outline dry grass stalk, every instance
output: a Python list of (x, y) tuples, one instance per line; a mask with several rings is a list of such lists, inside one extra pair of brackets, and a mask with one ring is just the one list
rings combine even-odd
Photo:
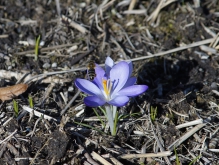
[(49, 97), (49, 96), (51, 93), (55, 85), (55, 83), (53, 82), (51, 82), (46, 90), (43, 98), (41, 102), (41, 104), (44, 104), (45, 102)]
[(127, 10), (122, 13), (125, 14), (133, 14), (140, 15), (143, 14), (141, 15), (146, 14), (147, 11), (144, 9), (141, 9), (137, 10)]
[(207, 33), (213, 37), (216, 37), (217, 34), (209, 28), (207, 27), (202, 23), (201, 24), (202, 26)]
[(125, 159), (142, 158), (145, 157), (145, 158), (154, 157), (162, 157), (169, 156), (173, 153), (169, 151), (165, 151), (165, 152), (152, 153), (140, 154), (124, 154), (121, 156), (119, 157)]
[(85, 153), (84, 155), (87, 160), (89, 163), (90, 165), (90, 163), (94, 165), (99, 165), (99, 163), (95, 162), (90, 156), (88, 153)]
[(117, 165), (124, 165), (120, 162), (115, 158), (111, 155), (110, 154), (110, 158), (113, 163)]
[(88, 33), (87, 29), (82, 26), (78, 24), (72, 20), (63, 15), (62, 14), (61, 21), (64, 20), (64, 21), (69, 23), (69, 27), (70, 25), (71, 27), (76, 29), (82, 33), (83, 34)]
[(178, 139), (169, 146), (168, 148), (171, 152), (174, 148), (176, 148), (181, 144), (187, 139), (191, 136), (196, 132), (206, 125), (206, 123), (202, 124), (200, 124), (196, 126), (190, 130), (180, 138)]
[(178, 129), (191, 126), (194, 125), (200, 124), (203, 123), (203, 119), (199, 119), (192, 121), (178, 125), (175, 127)]
[(213, 48), (209, 47), (205, 45), (201, 45), (200, 48), (200, 49), (208, 54), (208, 55), (217, 54), (217, 50)]
[[(156, 130), (158, 130), (156, 135), (155, 130), (155, 129), (150, 117), (149, 118), (149, 122), (150, 122), (153, 134), (159, 148), (161, 152), (165, 152), (165, 150), (161, 141), (163, 141), (162, 138), (161, 136), (160, 138), (160, 129), (158, 125), (157, 125), (156, 129), (157, 128)], [(170, 165), (171, 165), (171, 163), (168, 157), (166, 156), (164, 156), (164, 158), (167, 164)], [(148, 104), (148, 109), (147, 107), (148, 110), (149, 115), (150, 113), (150, 107)]]
[(157, 57), (165, 55), (179, 51), (194, 47), (196, 47), (202, 45), (211, 43), (214, 39), (215, 38), (212, 38), (208, 39), (200, 41), (184, 46), (183, 46), (176, 48), (166, 51), (158, 53), (151, 55), (140, 57), (134, 58), (129, 61), (136, 61), (140, 60), (147, 59), (155, 57)]
[(78, 90), (74, 97), (73, 97), (65, 107), (61, 112), (60, 116), (61, 114), (61, 117), (72, 104), (76, 98), (77, 98), (81, 91), (79, 90)]
[(100, 15), (102, 15), (102, 12), (107, 10), (108, 8), (112, 6), (115, 1), (116, 0), (111, 0), (109, 3), (108, 0), (105, 0), (105, 2), (104, 0), (98, 8), (96, 12), (96, 13), (93, 14), (88, 18), (91, 19), (95, 16), (96, 18), (98, 17), (94, 15), (97, 15), (100, 11)]
[(98, 160), (100, 162), (105, 165), (113, 165), (110, 163), (98, 154), (97, 153), (93, 151), (91, 154), (92, 155), (94, 159)]
[(6, 144), (8, 149), (9, 149), (11, 153), (12, 153), (17, 157), (21, 154), (19, 152), (11, 143), (7, 142)]
[(22, 107), (24, 110), (30, 112), (28, 113), (32, 113), (34, 111), (34, 115), (38, 117), (42, 117), (43, 115), (44, 119), (45, 119), (57, 121), (56, 119), (44, 114), (37, 111), (35, 111), (33, 109), (26, 106), (22, 106)]
[(148, 18), (147, 21), (151, 21), (149, 22), (153, 25), (155, 21), (158, 16), (159, 13), (161, 9), (165, 7), (171, 3), (176, 1), (178, 0), (166, 0), (168, 1), (164, 0), (161, 0), (158, 6), (154, 11)]
[(131, 2), (129, 6), (128, 10), (133, 10), (137, 1), (138, 0), (131, 0)]
[[(208, 39), (200, 41), (184, 46), (183, 46), (166, 51), (146, 56), (130, 59), (130, 61), (138, 61), (140, 60), (152, 58), (162, 56), (173, 53), (179, 51), (194, 47), (200, 46), (201, 45), (208, 44), (216, 40), (214, 39), (216, 38), (212, 38)], [(37, 81), (37, 80), (47, 76), (56, 74), (60, 74), (77, 71), (81, 71), (87, 69), (86, 67), (80, 67), (82, 68), (78, 68), (69, 70), (53, 72), (49, 72), (47, 73), (34, 76), (29, 75), (26, 77), (24, 82), (27, 83), (33, 81)], [(8, 71), (2, 70), (0, 70), (0, 77), (2, 77), (6, 79), (11, 79), (9, 78), (14, 77), (17, 79), (21, 79), (19, 78), (23, 76), (23, 74), (15, 72)], [(64, 45), (62, 46), (72, 46), (72, 44)], [(100, 66), (103, 66), (103, 64), (100, 64)], [(43, 79), (42, 83), (44, 81)], [(49, 79), (48, 83), (50, 81)]]
[(4, 139), (5, 140), (0, 141), (0, 145), (1, 144), (6, 141), (10, 139), (12, 138), (10, 137), (13, 137), (17, 132), (17, 128), (16, 130), (9, 135), (9, 136)]
[(0, 38), (8, 38), (8, 35), (6, 34), (2, 35), (0, 35)]

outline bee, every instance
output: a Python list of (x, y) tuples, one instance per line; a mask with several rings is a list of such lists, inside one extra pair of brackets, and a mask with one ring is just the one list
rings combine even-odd
[(92, 81), (92, 79), (93, 81), (96, 76), (95, 69), (95, 65), (94, 61), (91, 60), (88, 64), (87, 69), (88, 67), (87, 71), (87, 75), (88, 79)]

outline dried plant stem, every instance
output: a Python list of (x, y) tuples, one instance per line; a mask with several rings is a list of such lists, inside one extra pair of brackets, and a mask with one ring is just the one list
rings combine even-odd
[(141, 158), (146, 157), (144, 158), (151, 157), (164, 157), (169, 156), (173, 153), (169, 151), (165, 151), (165, 152), (152, 153), (140, 154), (125, 154), (121, 156), (120, 157), (120, 158), (127, 159), (137, 158)]
[(113, 163), (117, 165), (124, 165), (120, 162), (110, 154), (110, 158)]
[(35, 111), (31, 108), (30, 108), (27, 106), (22, 106), (22, 107), (24, 110), (30, 112), (28, 113), (32, 113), (33, 112), (35, 116), (39, 117), (43, 117), (45, 119), (57, 121), (55, 118), (49, 116), (44, 114), (37, 111)]
[(0, 145), (1, 144), (6, 141), (8, 140), (17, 133), (17, 128), (16, 130), (9, 135), (9, 136), (4, 139), (5, 140), (0, 141)]
[(203, 123), (203, 119), (198, 119), (196, 120), (195, 120), (185, 123), (178, 125), (175, 127), (178, 129), (191, 126), (194, 125), (200, 124)]
[(83, 34), (88, 33), (88, 30), (82, 26), (78, 24), (72, 20), (63, 15), (61, 16), (62, 18), (60, 19), (63, 19), (69, 22), (69, 23), (71, 27), (76, 29), (82, 33)]
[[(151, 58), (158, 57), (173, 53), (175, 52), (184, 50), (189, 48), (196, 47), (201, 45), (208, 44), (216, 40), (214, 39), (216, 38), (210, 38), (205, 40), (196, 42), (185, 46), (183, 46), (166, 51), (146, 56), (131, 59), (128, 61), (137, 61)], [(34, 76), (29, 75), (25, 78), (24, 83), (28, 83), (32, 81), (37, 81), (35, 80), (41, 79), (44, 77), (53, 75), (58, 74), (62, 74), (77, 71), (82, 71), (88, 69), (85, 67), (80, 67), (82, 68), (77, 68), (69, 70), (62, 71), (50, 72)], [(1, 70), (0, 71), (0, 77), (7, 78), (5, 79), (9, 79), (12, 77), (16, 77), (14, 78), (18, 79), (23, 76), (23, 74), (9, 71)], [(104, 64), (100, 64), (100, 66), (104, 66)]]
[(94, 165), (99, 165), (99, 163), (95, 162), (88, 153), (85, 153), (84, 155), (87, 160), (89, 163), (89, 165), (90, 165), (90, 163)]
[(159, 4), (152, 14), (148, 17), (147, 21), (148, 21), (152, 22), (150, 23), (153, 24), (157, 17), (161, 9), (165, 7), (171, 3), (175, 1), (178, 1), (176, 0), (161, 0)]
[(128, 10), (133, 10), (133, 8), (134, 8), (137, 1), (138, 0), (131, 0)]
[(191, 136), (196, 132), (206, 125), (206, 123), (202, 123), (204, 124), (200, 124), (196, 126), (190, 130), (180, 138), (178, 139), (169, 146), (168, 149), (171, 151), (178, 146), (187, 139)]
[(136, 58), (130, 59), (130, 61), (136, 61), (140, 60), (147, 59), (155, 57), (157, 57), (165, 55), (179, 51), (181, 51), (189, 48), (196, 47), (202, 45), (211, 43), (214, 39), (215, 38), (211, 38), (209, 39), (205, 39), (207, 40), (200, 41), (184, 46), (183, 46), (176, 48), (166, 51), (150, 55)]
[(100, 162), (105, 165), (113, 165), (106, 160), (100, 156), (100, 155), (93, 151), (91, 154), (92, 155), (94, 159), (98, 160)]
[(81, 91), (79, 89), (76, 94), (74, 96), (65, 107), (61, 112), (60, 116), (61, 115), (62, 116), (71, 105), (78, 96), (79, 95)]
[[(165, 152), (165, 150), (161, 143), (154, 130), (155, 130), (155, 129), (150, 117), (149, 116), (149, 120), (151, 124), (153, 134), (158, 146), (159, 147), (161, 152)], [(171, 165), (169, 158), (166, 156), (164, 156), (164, 158), (167, 164), (170, 165)], [(150, 114), (150, 107), (148, 104), (148, 114)]]

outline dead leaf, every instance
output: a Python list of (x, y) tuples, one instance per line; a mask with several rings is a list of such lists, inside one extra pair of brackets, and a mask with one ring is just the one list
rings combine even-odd
[(9, 100), (16, 96), (18, 96), (23, 93), (27, 90), (28, 86), (27, 84), (16, 84), (16, 85), (5, 87), (0, 88), (0, 99), (3, 101)]

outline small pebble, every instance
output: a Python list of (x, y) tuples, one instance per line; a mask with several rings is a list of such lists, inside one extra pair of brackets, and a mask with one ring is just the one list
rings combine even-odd
[(8, 65), (8, 70), (11, 70), (12, 68), (11, 64), (9, 67)]
[(56, 68), (57, 67), (57, 63), (55, 62), (53, 63), (52, 64), (52, 68)]
[(49, 63), (45, 63), (43, 66), (43, 68), (47, 69), (50, 68), (51, 65)]
[(41, 41), (40, 44), (40, 46), (44, 46), (45, 42), (46, 41)]
[(10, 61), (6, 61), (5, 64), (5, 65), (10, 66), (11, 64), (11, 62)]
[(217, 90), (217, 83), (216, 82), (212, 82), (211, 85), (211, 89)]
[(3, 112), (0, 114), (0, 118), (3, 118), (5, 116), (5, 112)]
[(15, 63), (10, 64), (13, 66), (11, 67), (15, 67), (16, 66)]
[(70, 86), (68, 89), (68, 92), (73, 92), (74, 88)]

